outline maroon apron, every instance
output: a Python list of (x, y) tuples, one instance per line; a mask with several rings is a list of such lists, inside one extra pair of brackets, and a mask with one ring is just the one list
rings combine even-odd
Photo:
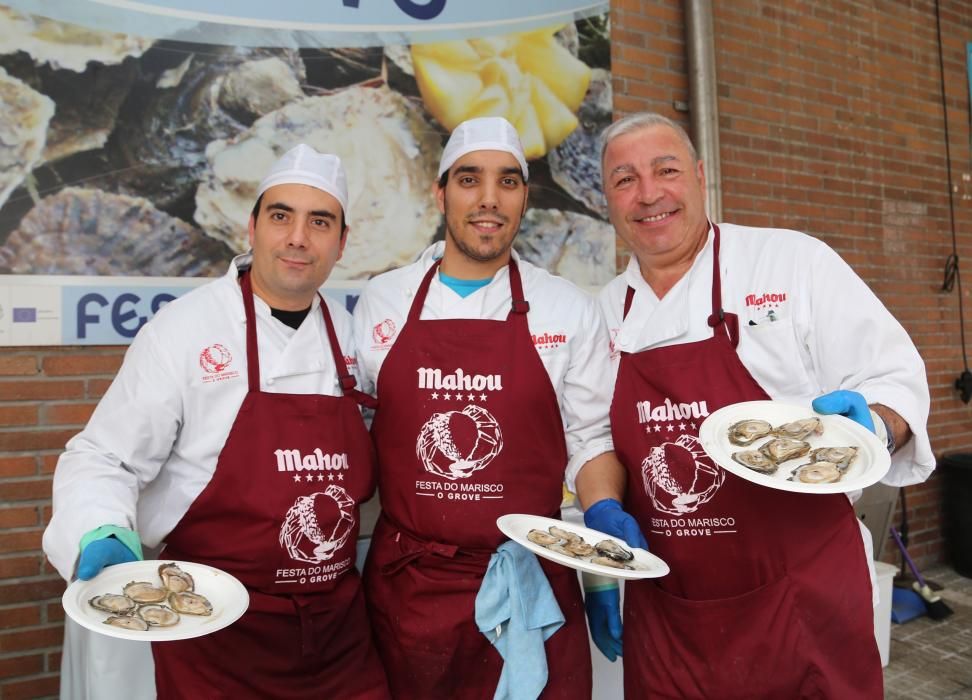
[[(626, 509), (638, 519), (653, 551), (671, 566), (671, 574), (654, 581), (626, 582), (624, 618), (624, 680), (626, 697), (739, 699), (882, 698), (882, 671), (873, 629), (872, 594), (861, 533), (849, 501), (843, 494), (802, 494), (771, 489), (751, 483), (717, 467), (701, 448), (697, 430), (707, 414), (732, 403), (770, 398), (749, 373), (736, 354), (738, 318), (722, 312), (719, 264), (719, 229), (715, 227), (710, 340), (622, 354), (611, 413), (614, 445), (628, 472)], [(625, 304), (626, 316), (634, 294), (630, 287)]]
[[(437, 263), (429, 269), (412, 303), (407, 322), (380, 370), (377, 385), (379, 405), (372, 428), (379, 459), (379, 491), (383, 510), (373, 537), (365, 567), (364, 582), (377, 643), (395, 700), (493, 698), (502, 668), (502, 658), (476, 626), (473, 606), (491, 555), (505, 539), (494, 521), (507, 512), (558, 517), (567, 455), (557, 397), (530, 336), (519, 270), (512, 259), (509, 265), (512, 309), (506, 320), (419, 320)], [(542, 698), (590, 698), (591, 664), (581, 595), (575, 571), (540, 560), (567, 622), (545, 642), (549, 676)]]
[[(159, 698), (337, 698), (388, 699), (385, 676), (373, 644), (360, 579), (354, 567), (359, 522), (358, 505), (372, 495), (375, 484), (374, 453), (358, 409), (353, 377), (343, 371), (341, 378), (343, 396), (261, 393), (253, 296), (248, 272), (241, 283), (246, 314), (248, 391), (221, 452), (212, 479), (167, 538), (163, 557), (213, 565), (238, 577), (248, 590), (251, 604), (240, 620), (218, 632), (194, 639), (152, 644)], [(322, 298), (320, 306), (336, 368), (340, 374), (345, 366), (327, 307)]]

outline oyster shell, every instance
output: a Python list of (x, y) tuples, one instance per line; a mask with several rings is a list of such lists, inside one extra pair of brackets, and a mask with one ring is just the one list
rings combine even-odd
[(84, 71), (88, 63), (93, 61), (106, 65), (119, 63), (129, 56), (138, 57), (151, 46), (154, 40), (126, 34), (104, 32), (35, 15), (24, 14), (8, 7), (0, 6), (0, 55), (22, 51), (30, 55), (37, 63), (48, 63), (55, 68), (62, 68), (79, 72)]
[(822, 484), (833, 483), (840, 480), (843, 473), (835, 463), (824, 461), (819, 461), (803, 465), (794, 470), (790, 478), (791, 481), (797, 481), (810, 484)]
[(196, 193), (195, 219), (208, 235), (227, 243), (234, 251), (248, 249), (246, 226), (261, 176), (280, 155), (298, 141), (340, 157), (347, 168), (351, 230), (344, 253), (333, 274), (334, 279), (360, 279), (412, 261), (432, 240), (441, 217), (430, 193), (441, 151), (441, 134), (430, 124), (419, 107), (386, 87), (351, 87), (330, 95), (299, 99), (258, 119), (249, 129), (230, 140), (215, 141), (206, 148), (207, 165)]
[(135, 614), (150, 626), (166, 627), (176, 625), (179, 621), (180, 617), (178, 613), (165, 605), (150, 604), (139, 607)]
[(158, 570), (159, 574), (165, 587), (169, 592), (178, 593), (194, 590), (194, 581), (191, 575), (185, 572), (174, 563), (168, 563), (160, 566)]
[(767, 474), (774, 474), (777, 470), (779, 465), (759, 450), (748, 450), (736, 452), (732, 454), (732, 459), (740, 464), (760, 473)]
[(770, 435), (773, 430), (773, 426), (767, 421), (755, 419), (747, 419), (735, 423), (729, 427), (728, 434), (729, 441), (734, 445), (747, 446), (761, 438)]
[(601, 556), (610, 558), (618, 562), (627, 562), (633, 560), (634, 556), (632, 552), (623, 547), (613, 540), (604, 540), (594, 545), (596, 550)]
[(198, 229), (157, 209), (145, 199), (81, 188), (65, 188), (56, 194), (43, 199), (21, 220), (19, 228), (10, 235), (0, 250), (0, 273), (179, 276), (217, 276), (222, 274), (231, 255), (226, 247), (203, 235)]
[(616, 251), (614, 229), (609, 223), (583, 214), (555, 209), (529, 208), (521, 221), (520, 230), (514, 242), (515, 249), (524, 259), (582, 286), (598, 287), (613, 279)]
[(531, 529), (527, 534), (527, 539), (530, 541), (543, 546), (547, 546), (559, 543), (561, 539), (543, 530)]
[(546, 546), (546, 548), (550, 550), (561, 554), (570, 557), (576, 558), (579, 556), (569, 549), (564, 545), (558, 542)]
[(797, 440), (804, 440), (812, 434), (820, 435), (823, 431), (823, 425), (820, 419), (815, 417), (804, 419), (787, 423), (774, 429), (773, 434), (780, 437), (785, 437)]
[(846, 470), (855, 458), (858, 452), (858, 447), (825, 447), (815, 449), (810, 452), (810, 459), (814, 462), (818, 462), (822, 461), (835, 463), (842, 470)]
[(41, 160), (46, 141), (46, 131), (55, 111), (54, 102), (46, 96), (36, 91), (17, 78), (11, 76), (0, 67), (0, 207), (4, 204), (12, 191), (19, 186)]
[(585, 542), (582, 540), (567, 542), (564, 546), (564, 548), (575, 556), (580, 557), (591, 557), (595, 555), (596, 551), (595, 547)]
[(550, 534), (568, 543), (576, 543), (583, 542), (583, 539), (577, 534), (556, 526), (551, 526), (548, 530)]
[(600, 166), (600, 138), (602, 131), (612, 122), (612, 86), (610, 73), (603, 69), (594, 69), (586, 96), (578, 111), (579, 126), (562, 142), (548, 154), (547, 158), (553, 180), (575, 199), (603, 218), (607, 217), (606, 199), (603, 193)]
[(137, 631), (147, 631), (150, 625), (144, 620), (138, 617), (132, 615), (116, 616), (112, 615), (102, 622), (109, 625), (125, 629)]
[(185, 592), (169, 594), (169, 603), (170, 607), (179, 613), (198, 616), (207, 616), (212, 614), (213, 607), (209, 600), (200, 594), (187, 591)]
[(163, 588), (159, 588), (155, 584), (148, 582), (139, 582), (133, 581), (126, 585), (123, 589), (124, 594), (139, 604), (154, 603), (159, 603), (163, 601), (167, 598), (169, 591)]
[(114, 594), (103, 594), (89, 599), (89, 604), (97, 609), (107, 612), (117, 614), (124, 614), (133, 611), (137, 606), (136, 602), (130, 598), (124, 595)]
[(804, 456), (808, 454), (810, 450), (810, 444), (804, 441), (787, 438), (776, 438), (766, 443), (759, 448), (762, 453), (777, 464)]

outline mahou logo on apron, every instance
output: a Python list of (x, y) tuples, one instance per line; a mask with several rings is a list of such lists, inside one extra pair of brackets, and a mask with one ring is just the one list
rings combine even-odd
[(718, 468), (705, 453), (696, 435), (699, 426), (708, 413), (706, 401), (676, 404), (667, 399), (664, 403), (654, 406), (648, 401), (639, 401), (636, 405), (639, 422), (644, 426), (645, 434), (678, 432), (678, 436), (651, 447), (641, 464), (642, 483), (646, 493), (657, 510), (672, 515), (681, 515), (695, 512), (714, 497), (725, 479), (725, 472)]
[(439, 368), (418, 368), (418, 388), (427, 391), (432, 402), (442, 402), (445, 409), (450, 403), (464, 406), (435, 413), (422, 425), (416, 443), (416, 454), (427, 472), (448, 482), (416, 481), (417, 494), (434, 490), (437, 494), (448, 493), (445, 497), (454, 500), (478, 499), (486, 493), (491, 493), (493, 498), (502, 498), (503, 484), (469, 484), (450, 483), (468, 479), (478, 472), (487, 468), (503, 449), (503, 434), (497, 418), (487, 408), (490, 395), (503, 389), (502, 376), (498, 374), (484, 375), (465, 373), (461, 367), (451, 374), (444, 374)]

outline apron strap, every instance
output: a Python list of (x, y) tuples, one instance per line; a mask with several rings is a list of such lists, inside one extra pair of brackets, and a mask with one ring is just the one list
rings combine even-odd
[(733, 348), (737, 347), (739, 342), (738, 323), (738, 315), (730, 313), (726, 314), (722, 306), (721, 293), (721, 274), (719, 262), (720, 242), (720, 234), (719, 227), (713, 223), (714, 235), (712, 285), (712, 312), (707, 321), (709, 326), (714, 329), (715, 333), (719, 332), (719, 326), (723, 328)]
[[(511, 254), (508, 265), (509, 269), (511, 298), (511, 311), (507, 318), (520, 317), (525, 320), (530, 308), (529, 302), (525, 300), (523, 290), (521, 277), (516, 263)], [(425, 275), (416, 293), (408, 314), (407, 322), (420, 321), (420, 316), (433, 278), (441, 263), (441, 259), (435, 261)]]
[(635, 293), (635, 289), (628, 285), (624, 304), (622, 320), (625, 320), (630, 310), (633, 300)]
[(345, 397), (352, 398), (360, 405), (373, 409), (377, 407), (377, 401), (372, 397), (356, 388), (357, 380), (347, 367), (336, 334), (331, 316), (323, 297), (318, 293), (320, 301), (320, 307), (328, 338), (331, 352), (342, 391)]
[(258, 392), (260, 387), (260, 373), (256, 331), (255, 313), (253, 295), (249, 268), (243, 274), (241, 280), (241, 289), (243, 298), (246, 322), (246, 337), (248, 386), (249, 392)]

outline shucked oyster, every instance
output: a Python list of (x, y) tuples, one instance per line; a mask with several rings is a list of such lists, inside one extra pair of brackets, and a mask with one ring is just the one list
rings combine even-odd
[(773, 432), (776, 436), (790, 438), (796, 440), (804, 440), (812, 434), (822, 434), (823, 430), (823, 425), (819, 418), (813, 417), (787, 423), (776, 428)]
[(760, 447), (760, 451), (767, 457), (778, 464), (806, 455), (810, 451), (810, 447), (809, 443), (803, 441), (786, 438), (776, 438), (766, 443)]
[(759, 450), (747, 450), (745, 451), (739, 451), (732, 454), (732, 459), (737, 462), (755, 471), (765, 474), (772, 474), (776, 472), (778, 467), (777, 463), (775, 462)]
[(124, 595), (112, 594), (104, 594), (95, 597), (89, 600), (89, 604), (97, 609), (107, 612), (118, 614), (125, 614), (134, 610), (137, 606), (136, 602), (130, 598)]
[(149, 582), (139, 582), (133, 581), (126, 585), (123, 590), (124, 594), (136, 602), (141, 604), (150, 603), (159, 603), (165, 600), (169, 593), (166, 589), (160, 588)]
[(150, 626), (166, 627), (174, 625), (178, 623), (180, 618), (179, 614), (167, 606), (154, 604), (141, 606), (135, 613), (139, 618), (143, 620)]
[(209, 600), (203, 596), (192, 592), (187, 591), (179, 593), (172, 592), (169, 596), (169, 605), (175, 610), (180, 613), (199, 616), (207, 616), (212, 614), (213, 607)]
[(810, 484), (822, 484), (833, 483), (840, 480), (843, 473), (833, 462), (818, 461), (812, 463), (806, 464), (799, 467), (794, 471), (790, 478), (791, 481), (797, 481)]
[(171, 592), (178, 593), (194, 590), (194, 581), (191, 575), (185, 572), (174, 563), (160, 565), (158, 572), (166, 589)]
[(150, 625), (144, 620), (138, 617), (131, 615), (123, 615), (121, 616), (111, 616), (104, 620), (104, 624), (135, 631), (147, 631)]
[(773, 426), (768, 422), (763, 420), (749, 419), (735, 423), (730, 426), (728, 433), (729, 440), (733, 444), (741, 446), (747, 446), (761, 438), (770, 435), (773, 430)]
[(815, 462), (831, 462), (835, 464), (843, 471), (847, 469), (850, 464), (855, 458), (858, 451), (858, 447), (825, 447), (812, 450), (810, 454), (810, 459)]
[(597, 552), (601, 555), (619, 562), (628, 562), (633, 560), (634, 556), (632, 552), (623, 547), (613, 540), (604, 540), (594, 545)]

